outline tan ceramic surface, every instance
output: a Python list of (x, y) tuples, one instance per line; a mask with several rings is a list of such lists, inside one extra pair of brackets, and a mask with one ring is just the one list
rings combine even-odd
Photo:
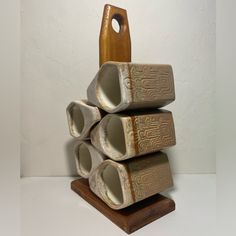
[[(130, 205), (136, 202), (140, 201), (157, 193), (159, 193), (173, 186), (173, 182), (171, 172), (167, 155), (161, 152), (150, 154), (136, 159), (132, 159), (121, 162), (115, 162), (111, 160), (107, 160), (103, 162), (100, 166), (93, 171), (89, 179), (90, 186), (91, 190), (112, 208), (115, 209), (121, 209)], [(123, 202), (119, 204), (115, 204), (108, 196), (106, 186), (103, 181), (102, 172), (106, 166), (111, 165), (115, 167), (119, 174), (120, 182), (122, 190), (123, 198)]]
[[(92, 130), (91, 135), (91, 141), (94, 146), (106, 155), (112, 159), (118, 161), (127, 159), (142, 155), (149, 153), (155, 152), (168, 147), (175, 145), (176, 143), (174, 124), (172, 114), (171, 112), (162, 110), (154, 110), (149, 112), (141, 113), (135, 113), (130, 115), (118, 114), (110, 114), (106, 115), (96, 127)], [(108, 126), (109, 122), (113, 117), (117, 117), (122, 123), (123, 134), (124, 133), (123, 137), (125, 145), (125, 152), (121, 153), (116, 151), (108, 138)], [(117, 127), (114, 127), (114, 136), (116, 136)], [(117, 142), (123, 138), (121, 137), (117, 137)]]
[[(115, 62), (106, 62), (100, 69), (87, 90), (87, 97), (90, 102), (110, 113), (113, 113), (126, 110), (141, 108), (160, 108), (174, 101), (175, 97), (174, 81), (172, 67), (169, 65), (147, 64), (139, 64)], [(115, 85), (115, 89), (114, 91), (119, 89), (121, 94), (120, 103), (113, 105), (109, 104), (109, 99), (103, 98), (100, 86), (102, 80), (113, 80), (118, 76), (119, 78), (119, 83)]]

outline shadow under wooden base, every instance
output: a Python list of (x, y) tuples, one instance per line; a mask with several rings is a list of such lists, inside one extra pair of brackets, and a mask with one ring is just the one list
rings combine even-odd
[(92, 192), (89, 187), (87, 179), (80, 178), (82, 179), (75, 180), (71, 182), (71, 189), (81, 196), (84, 199), (119, 227), (127, 233), (129, 234), (139, 229), (157, 219), (175, 210), (175, 202), (172, 200), (159, 194), (153, 196), (132, 205), (126, 208), (119, 210), (114, 210), (109, 207)]

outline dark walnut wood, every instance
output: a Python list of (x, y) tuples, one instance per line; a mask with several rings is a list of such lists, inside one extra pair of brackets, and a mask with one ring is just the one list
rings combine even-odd
[(157, 219), (175, 210), (175, 202), (172, 200), (159, 194), (157, 194), (124, 209), (118, 210), (114, 210), (110, 208), (91, 191), (89, 187), (87, 179), (79, 179), (71, 182), (71, 189), (81, 196), (85, 200), (99, 211), (124, 231), (129, 234), (139, 229)]
[[(107, 61), (132, 62), (131, 61), (131, 42), (129, 30), (128, 20), (126, 10), (110, 5), (106, 4), (104, 7), (103, 17), (101, 26), (99, 42), (99, 62), (100, 66)], [(115, 19), (119, 24), (120, 28), (119, 33), (115, 31), (112, 26), (112, 20)]]

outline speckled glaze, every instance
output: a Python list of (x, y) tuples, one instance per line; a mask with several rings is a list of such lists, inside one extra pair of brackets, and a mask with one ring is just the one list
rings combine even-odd
[(118, 62), (108, 62), (104, 63), (87, 89), (87, 96), (89, 101), (95, 105), (110, 113), (113, 113), (125, 110), (141, 108), (160, 108), (170, 103), (175, 100), (175, 96), (174, 81), (172, 67), (169, 65), (145, 64), (138, 64)]
[(81, 100), (77, 101), (74, 101), (69, 104), (66, 110), (68, 121), (69, 129), (71, 136), (75, 137), (79, 140), (89, 139), (90, 132), (92, 127), (98, 122), (100, 121), (104, 113), (103, 111), (102, 111), (98, 108), (90, 103), (86, 100)]
[(133, 113), (129, 115), (121, 114), (110, 114), (106, 115), (92, 131), (91, 134), (91, 142), (96, 148), (115, 161), (119, 161), (123, 160), (158, 151), (165, 148), (175, 145), (176, 143), (174, 124), (173, 120), (172, 113), (168, 111), (154, 109), (144, 113)]
[[(173, 186), (173, 182), (171, 172), (167, 155), (161, 152), (156, 153), (147, 155), (136, 159), (132, 159), (121, 162), (117, 162), (110, 160), (106, 160), (97, 168), (92, 172), (89, 178), (90, 189), (110, 207), (114, 209), (121, 209), (126, 207), (153, 195), (161, 192)], [(106, 178), (104, 175), (104, 170), (110, 166), (114, 167), (114, 168), (119, 175), (114, 178)], [(113, 187), (120, 185), (118, 190)]]
[[(88, 178), (93, 170), (99, 166), (107, 157), (96, 149), (89, 141), (78, 141), (75, 146), (74, 151), (75, 161), (76, 165), (77, 173), (84, 178)], [(86, 167), (89, 169), (85, 169), (82, 162), (86, 162), (85, 158), (87, 158), (91, 160), (86, 160), (89, 162), (89, 166)], [(82, 153), (81, 152), (82, 149), (87, 152), (87, 154), (86, 156), (84, 152)], [(83, 154), (82, 158), (80, 154)]]

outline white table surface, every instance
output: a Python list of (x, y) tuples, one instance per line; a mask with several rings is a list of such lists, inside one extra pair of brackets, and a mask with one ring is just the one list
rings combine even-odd
[[(22, 178), (21, 183), (21, 236), (69, 236), (73, 235), (98, 236), (109, 236), (128, 235), (111, 222), (104, 216), (81, 198), (70, 189), (70, 182), (75, 178), (69, 177), (35, 177), (33, 178)], [(167, 193), (176, 201), (176, 210), (160, 219), (155, 221), (132, 234), (135, 236), (147, 235), (164, 236), (201, 236), (205, 235), (208, 236), (215, 235), (215, 216), (216, 194), (215, 183), (216, 179), (214, 174), (189, 175), (174, 175), (175, 189)]]

